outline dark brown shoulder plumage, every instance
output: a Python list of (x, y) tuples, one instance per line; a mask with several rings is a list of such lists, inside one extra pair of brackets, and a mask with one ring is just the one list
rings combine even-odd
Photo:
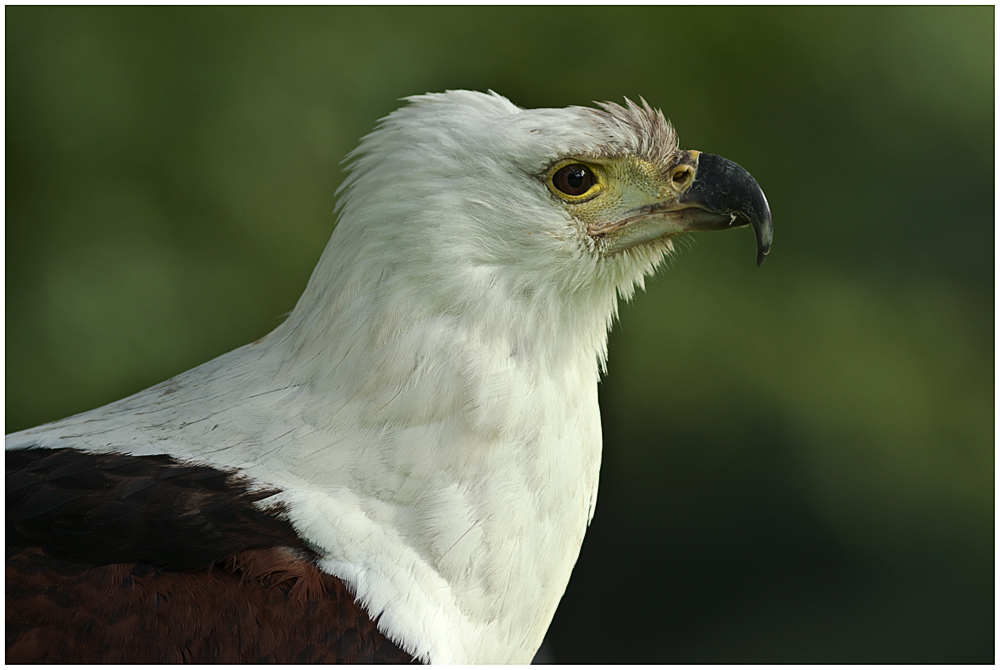
[(273, 491), (250, 491), (245, 480), (214, 468), (183, 463), (169, 457), (87, 453), (71, 449), (30, 449), (7, 451), (6, 662), (222, 663), (409, 662), (411, 657), (383, 636), (341, 581), (318, 570), (313, 552), (298, 536), (278, 506), (263, 510), (255, 504), (277, 493)]

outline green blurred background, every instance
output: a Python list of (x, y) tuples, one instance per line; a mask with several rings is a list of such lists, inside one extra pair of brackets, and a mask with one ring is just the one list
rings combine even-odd
[(524, 107), (553, 107), (643, 96), (673, 119), (684, 146), (724, 155), (748, 168), (766, 190), (777, 234), (768, 262), (756, 269), (751, 231), (698, 235), (623, 313), (611, 337), (609, 374), (601, 386), (606, 445), (599, 508), (547, 642), (546, 657), (562, 662), (993, 662), (994, 656), (994, 8), (554, 8), (6, 8), (6, 432), (83, 411), (139, 390), (267, 333), (293, 306), (334, 225), (334, 190), (343, 178), (341, 159), (405, 95), (456, 88), (494, 89)]

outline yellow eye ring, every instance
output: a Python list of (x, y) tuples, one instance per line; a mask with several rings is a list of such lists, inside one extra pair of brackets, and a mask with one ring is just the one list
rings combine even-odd
[(548, 183), (550, 189), (560, 197), (573, 202), (580, 202), (594, 197), (603, 190), (598, 172), (590, 166), (580, 162), (566, 161), (556, 165), (549, 174)]

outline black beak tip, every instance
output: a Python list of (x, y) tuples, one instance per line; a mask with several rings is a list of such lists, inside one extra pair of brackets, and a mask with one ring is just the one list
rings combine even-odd
[(773, 237), (773, 226), (770, 208), (762, 189), (753, 177), (743, 169), (745, 179), (743, 184), (746, 201), (742, 210), (748, 218), (755, 235), (757, 246), (757, 267), (761, 266), (770, 251)]
[(751, 222), (755, 234), (757, 245), (757, 257), (756, 266), (760, 267), (770, 252), (773, 234), (773, 226), (771, 221), (770, 212), (765, 200), (765, 212), (763, 217), (759, 220)]
[(742, 221), (739, 225), (749, 224), (754, 230), (757, 246), (757, 267), (761, 265), (770, 251), (773, 234), (773, 227), (769, 205), (762, 189), (749, 172), (734, 162), (713, 154), (701, 153), (698, 159), (698, 172), (695, 182), (681, 200), (695, 202), (709, 211), (734, 214)]

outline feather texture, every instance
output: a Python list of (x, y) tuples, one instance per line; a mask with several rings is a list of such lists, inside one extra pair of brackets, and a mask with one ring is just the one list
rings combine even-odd
[(169, 457), (87, 453), (69, 449), (28, 449), (7, 451), (6, 661), (12, 663), (81, 663), (410, 662), (411, 657), (386, 639), (341, 581), (318, 570), (315, 557), (276, 508), (265, 512), (252, 505), (271, 496), (274, 492), (249, 493), (240, 477), (208, 467), (186, 465)]
[[(352, 593), (381, 633), (419, 660), (447, 663), (529, 662), (540, 644), (570, 576), (596, 501), (602, 442), (597, 386), (619, 297), (628, 298), (673, 248), (668, 236), (612, 253), (546, 184), (547, 173), (559, 160), (639, 161), (651, 179), (661, 179), (677, 155), (677, 136), (661, 114), (644, 105), (525, 110), (494, 94), (453, 91), (410, 98), (408, 105), (384, 119), (350, 156), (349, 175), (341, 187), (336, 230), (291, 317), (262, 339), (122, 401), (7, 437), (8, 459), (35, 458), (41, 448), (56, 451), (7, 475), (16, 531), (32, 542), (40, 524), (48, 535), (44, 556), (30, 546), (14, 556), (24, 592), (37, 581), (28, 568), (44, 560), (50, 576), (137, 589), (122, 611), (141, 619), (153, 591), (194, 589), (184, 570), (206, 568), (223, 601), (260, 571), (252, 598), (277, 599), (288, 609), (309, 602), (334, 579)], [(239, 621), (241, 639), (260, 638), (242, 649), (240, 659), (271, 659), (281, 642), (264, 621)], [(310, 552), (323, 575), (301, 576), (311, 563), (260, 568), (277, 555), (247, 557), (246, 551), (281, 546)], [(99, 559), (104, 545), (117, 547), (116, 562), (85, 578), (59, 561)], [(260, 526), (262, 546), (246, 545), (241, 528)], [(352, 643), (346, 646), (362, 655), (384, 642)], [(323, 659), (313, 644), (298, 659)], [(223, 628), (235, 613), (213, 610)], [(91, 454), (64, 460), (67, 448)], [(190, 653), (194, 660), (233, 658)], [(125, 538), (140, 538), (145, 553)], [(145, 651), (127, 660), (144, 663)]]

